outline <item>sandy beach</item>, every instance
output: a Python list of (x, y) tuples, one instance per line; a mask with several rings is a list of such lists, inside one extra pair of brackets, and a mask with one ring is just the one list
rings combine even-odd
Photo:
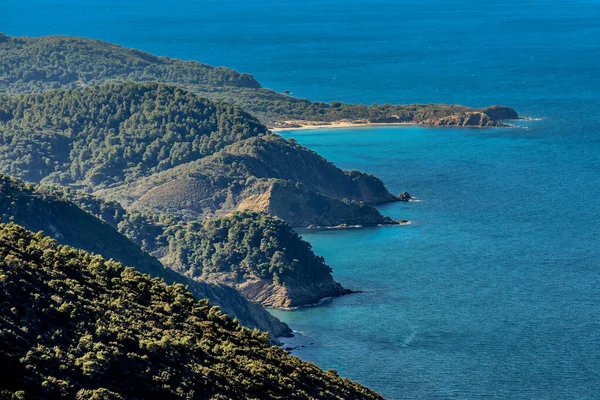
[(303, 130), (318, 129), (344, 128), (357, 127), (380, 126), (412, 125), (418, 125), (417, 123), (409, 122), (387, 123), (377, 123), (354, 121), (345, 121), (326, 123), (327, 122), (305, 121), (284, 121), (285, 124), (293, 125), (294, 126), (274, 127), (269, 128), (272, 132), (283, 131)]

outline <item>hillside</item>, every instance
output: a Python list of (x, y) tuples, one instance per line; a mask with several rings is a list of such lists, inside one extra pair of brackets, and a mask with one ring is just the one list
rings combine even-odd
[[(32, 211), (22, 199), (23, 189), (11, 191), (22, 195), (6, 195), (8, 184), (0, 186), (0, 206), (13, 202), (19, 206), (7, 207), (7, 216), (0, 215), (0, 221), (15, 221), (34, 230), (50, 231), (54, 221), (61, 223), (60, 210), (48, 217), (49, 204), (53, 202), (73, 203), (81, 209), (105, 222), (137, 245), (160, 260), (162, 264), (196, 281), (192, 286), (201, 286), (203, 295), (242, 321), (248, 321), (248, 326), (259, 326), (281, 335), (289, 332), (287, 327), (278, 324), (269, 314), (254, 310), (234, 295), (224, 292), (223, 284), (233, 288), (248, 300), (265, 306), (287, 308), (313, 304), (324, 298), (347, 294), (351, 292), (333, 280), (331, 269), (322, 258), (314, 254), (309, 243), (304, 241), (283, 221), (264, 213), (242, 212), (205, 221), (195, 220), (187, 222), (173, 215), (150, 212), (126, 211), (119, 204), (64, 187), (28, 185), (34, 194), (30, 198), (43, 197), (43, 201), (32, 214), (44, 218), (44, 223), (32, 224), (25, 211)], [(142, 254), (145, 260), (157, 264), (156, 259), (140, 252), (138, 247), (123, 255), (116, 254), (118, 247), (98, 251), (84, 240), (68, 237), (60, 243), (75, 244), (121, 261), (127, 256), (132, 263), (138, 260), (132, 256)], [(173, 275), (181, 281), (182, 277), (175, 274), (149, 272), (152, 276), (164, 276), (168, 282), (173, 281)], [(89, 215), (68, 221), (85, 220), (92, 229), (99, 221), (89, 221)], [(64, 224), (65, 229), (73, 229), (75, 222)], [(19, 181), (5, 178), (14, 187)], [(109, 238), (115, 232), (107, 232)], [(141, 270), (147, 267), (141, 262)]]
[[(345, 173), (315, 153), (293, 142), (268, 133), (266, 127), (236, 107), (203, 99), (187, 91), (162, 84), (129, 82), (75, 90), (58, 90), (32, 95), (0, 96), (0, 171), (29, 181), (67, 185), (94, 191), (135, 207), (151, 207), (163, 212), (182, 214), (192, 212), (192, 217), (226, 213), (239, 209), (270, 212), (287, 220), (295, 226), (324, 225), (370, 225), (392, 223), (374, 209), (358, 202), (377, 204), (396, 200), (377, 178), (355, 171)], [(291, 201), (279, 201), (276, 193), (284, 188)], [(267, 201), (256, 202), (251, 199), (273, 192)]]
[(151, 278), (121, 264), (66, 246), (57, 246), (55, 241), (40, 234), (34, 234), (14, 224), (1, 224), (0, 232), (0, 367), (4, 375), (0, 385), (2, 398), (35, 398), (122, 399), (145, 398), (177, 399), (184, 398), (204, 399), (253, 398), (276, 399), (380, 399), (379, 395), (355, 383), (341, 378), (333, 371), (323, 372), (316, 366), (289, 355), (284, 350), (269, 345), (265, 334), (245, 329), (206, 301), (196, 301), (183, 285), (166, 286), (161, 280)]
[(224, 67), (217, 68), (194, 61), (184, 61), (163, 57), (158, 57), (148, 53), (96, 40), (73, 37), (57, 36), (36, 38), (18, 37), (8, 37), (0, 33), (0, 71), (2, 91), (14, 93), (34, 92), (59, 88), (79, 88), (104, 83), (109, 80), (154, 81), (169, 83), (181, 83), (219, 87), (260, 88), (260, 84), (250, 75), (242, 74)]
[(374, 205), (397, 200), (377, 177), (356, 171), (343, 171), (313, 152), (299, 145), (292, 140), (285, 140), (277, 135), (266, 135), (237, 142), (210, 156), (122, 186), (98, 192), (102, 195), (139, 209), (151, 208), (163, 212), (190, 215), (194, 217), (227, 213), (237, 210), (265, 211), (279, 217), (296, 227), (321, 226), (394, 224), (392, 220), (383, 216), (369, 204)]
[(266, 128), (255, 119), (236, 107), (220, 103), (216, 104), (176, 87), (153, 83), (137, 84), (108, 84), (81, 90), (55, 90), (40, 95), (0, 96), (0, 171), (34, 182), (42, 181), (63, 184), (83, 184), (93, 188), (135, 179), (210, 155), (227, 145), (246, 138), (266, 133)]
[(270, 126), (293, 127), (304, 121), (327, 122), (344, 120), (366, 122), (409, 122), (437, 125), (441, 120), (446, 125), (494, 127), (501, 125), (500, 120), (518, 118), (517, 112), (509, 108), (501, 107), (502, 113), (490, 108), (476, 109), (462, 106), (433, 104), (391, 105), (375, 105), (371, 106), (348, 104), (338, 102), (326, 103), (297, 98), (263, 88), (252, 76), (221, 67), (215, 68), (193, 61), (183, 61), (155, 55), (96, 40), (73, 37), (54, 36), (34, 38), (22, 37), (10, 37), (0, 34), (0, 92), (15, 93), (39, 92), (57, 88), (74, 88), (100, 84), (110, 81), (155, 81), (178, 85), (210, 99), (221, 100), (237, 105), (259, 118), (262, 122)]
[[(290, 329), (259, 306), (246, 301), (238, 292), (224, 285), (212, 284), (191, 280), (165, 267), (155, 258), (141, 251), (139, 247), (109, 226), (49, 189), (25, 183), (13, 178), (0, 174), (0, 222), (14, 222), (34, 231), (42, 231), (47, 235), (54, 237), (59, 243), (74, 246), (127, 264), (146, 274), (164, 279), (168, 283), (181, 283), (188, 286), (197, 298), (209, 298), (213, 304), (221, 306), (222, 310), (239, 319), (244, 325), (270, 331), (274, 337), (290, 333)], [(105, 214), (124, 220), (123, 216), (119, 217), (117, 212), (107, 212), (111, 208), (105, 205)]]
[(68, 188), (38, 186), (36, 191), (71, 200), (81, 208), (103, 220), (160, 260), (163, 264), (186, 276), (200, 282), (222, 283), (235, 289), (248, 300), (270, 307), (288, 308), (313, 304), (324, 298), (348, 294), (350, 290), (345, 289), (333, 279), (331, 268), (325, 263), (323, 258), (314, 254), (311, 245), (303, 240), (287, 223), (266, 213), (240, 212), (203, 221), (199, 220), (185, 221), (172, 215), (153, 212), (126, 211), (118, 203), (110, 202)]
[(202, 224), (196, 222), (168, 227), (164, 235), (168, 243), (168, 254), (163, 260), (167, 265), (171, 265), (180, 272), (195, 279), (226, 284), (235, 288), (247, 299), (271, 307), (288, 308), (314, 304), (324, 298), (352, 293), (333, 280), (331, 268), (325, 263), (323, 258), (314, 254), (311, 245), (303, 240), (283, 221), (264, 213), (244, 212), (225, 217), (211, 219)]

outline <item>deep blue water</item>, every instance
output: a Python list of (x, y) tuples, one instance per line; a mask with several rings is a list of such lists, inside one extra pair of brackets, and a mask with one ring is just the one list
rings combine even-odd
[(333, 267), (336, 280), (363, 293), (335, 299), (320, 306), (289, 312), (273, 312), (302, 334), (294, 340), (302, 346), (294, 354), (374, 388), (389, 398), (599, 398), (600, 388), (600, 116), (600, 2), (591, 0), (494, 2), (455, 1), (354, 0), (221, 2), (191, 1), (0, 1), (0, 30), (10, 35), (68, 34), (99, 38), (161, 54), (233, 67), (255, 75), (265, 86), (315, 100), (378, 103), (444, 102), (480, 106), (504, 103), (540, 121), (521, 121), (518, 128), (492, 130), (391, 127), (286, 132), (342, 167), (376, 173), (394, 193), (406, 190), (422, 201), (384, 206), (381, 212), (414, 222), (410, 226), (301, 232)]

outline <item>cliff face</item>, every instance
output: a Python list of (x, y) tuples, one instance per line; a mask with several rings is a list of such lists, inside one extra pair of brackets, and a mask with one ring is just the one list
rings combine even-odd
[(443, 118), (427, 120), (423, 122), (425, 125), (440, 126), (475, 127), (497, 127), (503, 125), (491, 118), (486, 114), (482, 112), (466, 112), (464, 113), (454, 114)]
[(380, 214), (376, 209), (360, 202), (336, 199), (318, 194), (298, 184), (288, 181), (275, 180), (256, 186), (264, 188), (264, 192), (246, 197), (237, 207), (238, 210), (249, 210), (266, 212), (281, 218), (293, 226), (300, 227), (363, 226), (388, 225), (396, 224), (397, 222)]
[(209, 214), (221, 214), (241, 210), (265, 211), (279, 217), (296, 227), (321, 226), (393, 224), (392, 220), (383, 216), (374, 208), (369, 205), (397, 201), (378, 178), (358, 171), (343, 171), (313, 152), (293, 142), (276, 135), (268, 135), (238, 142), (209, 157), (169, 170), (110, 191), (106, 194), (126, 203), (130, 201), (133, 208), (150, 208), (175, 213), (184, 211), (197, 217)]
[(209, 275), (204, 278), (211, 282), (224, 284), (233, 287), (248, 300), (262, 305), (266, 307), (281, 308), (286, 309), (304, 306), (313, 305), (325, 298), (344, 295), (352, 293), (352, 291), (344, 288), (330, 276), (328, 279), (323, 279), (319, 281), (304, 281), (288, 280), (283, 284), (275, 282), (271, 280), (254, 277), (249, 277), (241, 281), (237, 280), (229, 274), (216, 274)]
[(394, 196), (387, 191), (382, 181), (374, 176), (358, 171), (344, 171), (322, 157), (315, 152), (297, 143), (292, 139), (286, 140), (278, 135), (268, 135), (241, 141), (223, 150), (220, 155), (227, 157), (227, 161), (246, 171), (246, 174), (258, 178), (273, 178), (296, 182), (318, 194), (335, 198), (362, 201), (372, 204), (394, 201)]

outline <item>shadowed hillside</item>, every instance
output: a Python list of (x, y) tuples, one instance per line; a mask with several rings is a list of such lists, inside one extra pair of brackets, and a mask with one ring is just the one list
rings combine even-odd
[(166, 286), (161, 280), (151, 278), (121, 264), (66, 246), (57, 246), (55, 241), (41, 234), (34, 234), (15, 224), (0, 225), (0, 367), (4, 375), (0, 385), (2, 398), (159, 399), (249, 399), (253, 398), (276, 399), (380, 399), (379, 395), (353, 382), (339, 377), (334, 371), (324, 373), (315, 365), (291, 356), (280, 348), (269, 345), (266, 334), (244, 328), (204, 300), (197, 302), (183, 285)]

